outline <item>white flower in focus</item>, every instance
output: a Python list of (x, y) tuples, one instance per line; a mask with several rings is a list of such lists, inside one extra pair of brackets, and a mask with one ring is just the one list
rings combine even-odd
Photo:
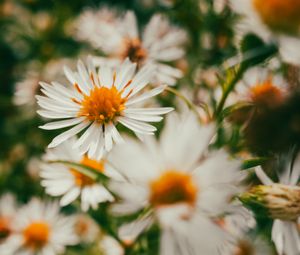
[[(136, 63), (140, 67), (150, 63), (154, 65), (156, 69), (154, 82), (165, 83), (169, 85), (174, 85), (177, 79), (182, 77), (182, 72), (178, 69), (169, 65), (168, 63), (178, 60), (184, 56), (184, 51), (182, 46), (187, 40), (186, 32), (176, 27), (170, 25), (166, 17), (158, 14), (154, 15), (141, 34), (139, 32), (138, 26), (135, 14), (129, 10), (123, 17), (116, 19), (113, 10), (109, 16), (107, 9), (101, 9), (93, 14), (95, 19), (82, 19), (88, 16), (87, 13), (83, 13), (78, 28), (78, 37), (90, 42), (94, 47), (102, 50), (107, 57), (95, 57), (95, 63), (100, 65), (109, 62), (113, 66), (127, 58)], [(112, 19), (102, 18), (99, 22), (99, 18), (103, 12)], [(89, 25), (88, 32), (81, 32)]]
[[(240, 162), (236, 160), (230, 160), (228, 154), (223, 151), (205, 154), (205, 152), (215, 130), (213, 126), (201, 126), (194, 115), (189, 112), (181, 116), (175, 114), (168, 117), (166, 125), (158, 142), (152, 136), (145, 140), (145, 145), (128, 138), (126, 146), (117, 146), (112, 152), (111, 157), (114, 161), (114, 166), (134, 184), (124, 183), (117, 183), (114, 188), (131, 208), (141, 208), (149, 206), (154, 209), (154, 214), (158, 220), (162, 229), (161, 244), (161, 254), (186, 254), (187, 249), (193, 251), (197, 254), (218, 254), (218, 248), (227, 238), (225, 232), (210, 218), (221, 214), (228, 206), (230, 200), (237, 190), (237, 186), (241, 178), (239, 170)], [(119, 213), (128, 212), (126, 207), (123, 205), (117, 208)], [(146, 218), (149, 223), (153, 222)]]
[(55, 147), (70, 138), (83, 131), (84, 131), (74, 146), (80, 150), (81, 154), (88, 153), (88, 157), (100, 159), (105, 151), (111, 150), (113, 144), (123, 142), (115, 124), (120, 123), (130, 129), (138, 135), (143, 134), (152, 135), (157, 129), (146, 122), (158, 122), (162, 119), (161, 115), (169, 112), (173, 109), (169, 107), (163, 108), (140, 108), (134, 107), (136, 104), (148, 99), (160, 93), (165, 89), (163, 85), (139, 94), (147, 85), (154, 72), (153, 65), (147, 65), (142, 68), (135, 74), (136, 66), (127, 59), (119, 66), (115, 70), (106, 66), (101, 66), (97, 74), (95, 67), (89, 58), (87, 69), (81, 61), (78, 62), (78, 72), (72, 72), (69, 68), (65, 67), (65, 73), (73, 87), (68, 88), (56, 82), (49, 84), (41, 82), (42, 92), (47, 96), (36, 96), (38, 103), (42, 109), (38, 111), (41, 116), (52, 119), (64, 119), (52, 122), (39, 127), (48, 130), (73, 127), (55, 137), (48, 147), (50, 148)]
[(2, 254), (2, 252), (5, 248), (6, 242), (10, 237), (13, 231), (13, 227), (12, 227), (15, 215), (17, 211), (17, 208), (15, 198), (12, 194), (4, 194), (0, 199), (0, 254)]
[[(60, 203), (61, 206), (65, 206), (71, 203), (80, 196), (81, 200), (81, 207), (83, 211), (87, 211), (91, 207), (95, 210), (100, 202), (113, 201), (114, 197), (110, 193), (102, 184), (79, 172), (74, 168), (65, 165), (61, 163), (45, 163), (41, 165), (41, 170), (40, 175), (42, 179), (41, 184), (46, 189), (46, 193), (53, 196), (62, 196)], [(80, 140), (71, 139), (66, 141), (57, 147), (52, 149), (48, 149), (46, 155), (44, 156), (44, 160), (54, 161), (63, 160), (79, 163), (88, 167), (91, 167), (104, 174), (110, 176), (113, 170), (109, 166), (104, 159), (98, 160), (81, 154), (79, 150), (73, 147)]]
[(15, 230), (10, 241), (10, 245), (7, 245), (7, 249), (11, 252), (7, 254), (22, 255), (37, 255), (35, 254), (44, 255), (55, 255), (64, 253), (66, 246), (78, 244), (78, 239), (74, 232), (74, 218), (61, 215), (59, 212), (60, 208), (57, 203), (44, 203), (35, 198), (31, 200), (28, 204), (21, 208), (13, 223)]
[(271, 42), (276, 42), (279, 47), (279, 51), (284, 61), (294, 64), (300, 64), (300, 55), (299, 50), (300, 44), (300, 40), (298, 36), (300, 31), (300, 19), (299, 17), (300, 5), (298, 0), (267, 0), (263, 1), (259, 0), (246, 0), (242, 1), (238, 0), (230, 0), (232, 9), (244, 17), (237, 26), (236, 33), (245, 34), (251, 32), (257, 34), (266, 41)]
[[(284, 169), (280, 174), (279, 169), (276, 169), (279, 179), (279, 183), (274, 183), (264, 172), (260, 167), (256, 167), (256, 173), (258, 177), (266, 187), (268, 194), (265, 198), (267, 199), (266, 205), (269, 210), (269, 214), (274, 217), (274, 221), (272, 229), (272, 239), (279, 255), (296, 255), (300, 253), (300, 236), (297, 223), (294, 219), (299, 220), (300, 213), (299, 200), (300, 187), (299, 189), (298, 183), (300, 175), (300, 155), (299, 153), (293, 163), (291, 157), (289, 163), (288, 161)], [(292, 198), (299, 202), (295, 203), (290, 199)]]

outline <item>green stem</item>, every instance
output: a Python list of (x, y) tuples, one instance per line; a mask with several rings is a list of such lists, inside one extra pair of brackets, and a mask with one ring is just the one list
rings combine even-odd
[(216, 110), (215, 113), (214, 117), (217, 118), (221, 113), (226, 102), (227, 98), (230, 93), (235, 87), (236, 83), (240, 80), (244, 72), (245, 69), (242, 64), (238, 69), (234, 77), (226, 87), (223, 91), (223, 92), (221, 100), (218, 105)]
[[(181, 99), (186, 103), (189, 108), (190, 109), (195, 113), (201, 123), (203, 122), (200, 115), (199, 114), (198, 110), (194, 104), (182, 94), (178, 91), (177, 90), (170, 87), (167, 87), (165, 90), (172, 93)], [(209, 118), (209, 113), (207, 107), (203, 106), (201, 106), (208, 115)]]

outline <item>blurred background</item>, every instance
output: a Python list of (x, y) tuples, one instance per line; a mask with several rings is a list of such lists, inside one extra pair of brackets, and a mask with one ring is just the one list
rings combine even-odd
[(86, 10), (105, 7), (112, 8), (121, 13), (132, 9), (138, 17), (139, 26), (143, 27), (155, 13), (163, 13), (168, 16), (172, 23), (183, 28), (188, 32), (189, 40), (186, 46), (186, 57), (175, 64), (185, 72), (185, 77), (178, 82), (177, 87), (186, 87), (198, 90), (204, 79), (206, 88), (215, 85), (215, 69), (226, 59), (237, 54), (232, 41), (233, 34), (232, 23), (235, 18), (226, 5), (226, 1), (194, 0), (177, 1), (159, 0), (136, 0), (102, 1), (90, 0), (84, 1), (76, 0), (72, 1), (54, 0), (45, 1), (37, 0), (0, 0), (0, 79), (1, 83), (0, 92), (0, 193), (8, 191), (18, 194), (18, 200), (27, 201), (33, 194), (44, 195), (38, 180), (38, 165), (40, 156), (51, 140), (57, 133), (39, 130), (38, 126), (43, 122), (36, 113), (36, 101), (34, 96), (39, 93), (39, 81), (49, 82), (55, 80), (64, 81), (62, 69), (64, 65), (75, 67), (78, 58), (84, 59), (89, 55), (101, 56), (101, 52), (87, 42), (77, 40), (77, 23), (81, 13)]

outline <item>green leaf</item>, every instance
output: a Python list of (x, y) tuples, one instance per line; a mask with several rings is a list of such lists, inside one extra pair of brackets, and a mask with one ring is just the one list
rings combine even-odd
[(247, 160), (244, 161), (241, 168), (245, 170), (246, 169), (252, 168), (258, 166), (262, 164), (269, 159), (266, 157), (257, 157), (259, 158), (255, 158)]
[(275, 54), (278, 50), (277, 46), (273, 43), (267, 44), (260, 38), (255, 35), (250, 33), (246, 35), (243, 39), (241, 43), (242, 59), (243, 57), (242, 64), (244, 68), (248, 68), (252, 66), (254, 66), (263, 62), (270, 57)]
[(49, 163), (60, 163), (66, 165), (82, 174), (83, 174), (92, 179), (96, 181), (106, 182), (110, 179), (107, 176), (100, 172), (96, 169), (82, 164), (64, 160), (57, 160), (53, 161), (49, 161)]
[(231, 114), (232, 113), (238, 110), (239, 110), (253, 106), (252, 105), (252, 103), (246, 102), (239, 102), (235, 104), (227, 107), (222, 111), (222, 117), (224, 118)]

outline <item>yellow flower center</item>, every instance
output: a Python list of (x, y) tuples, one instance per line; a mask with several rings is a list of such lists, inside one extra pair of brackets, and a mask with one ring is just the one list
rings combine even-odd
[(264, 23), (272, 29), (278, 31), (288, 33), (298, 33), (300, 24), (300, 0), (252, 0), (254, 7), (258, 13)]
[[(77, 116), (85, 116), (88, 120), (97, 122), (101, 124), (110, 122), (114, 121), (115, 117), (120, 116), (122, 112), (125, 108), (125, 104), (129, 95), (129, 94), (123, 99), (121, 95), (123, 91), (118, 91), (114, 85), (110, 88), (104, 87), (98, 87), (96, 86), (91, 90), (89, 95), (83, 95), (84, 97), (82, 101), (80, 102), (75, 99), (72, 100), (82, 106)], [(80, 93), (83, 93), (75, 83), (74, 87), (75, 86)]]
[(155, 180), (150, 183), (151, 194), (150, 197), (150, 201), (153, 206), (158, 206), (169, 205), (179, 203), (187, 203), (193, 206), (195, 205), (197, 197), (197, 193), (198, 189), (196, 185), (193, 181), (191, 175), (181, 172), (174, 170), (170, 170), (162, 174), (159, 178)]
[[(70, 171), (73, 175), (74, 176), (76, 185), (80, 186), (81, 187), (90, 185), (94, 184), (94, 180), (87, 176), (79, 172), (78, 170), (71, 168)], [(90, 167), (100, 172), (103, 172), (104, 170), (104, 160), (99, 161), (91, 159), (86, 156), (83, 156), (82, 160), (80, 162), (82, 165)]]
[(140, 64), (144, 61), (147, 56), (147, 52), (145, 48), (143, 48), (141, 41), (137, 38), (133, 39), (125, 39), (124, 42), (124, 47), (121, 51), (121, 58), (124, 59), (128, 57), (132, 62)]
[(272, 83), (271, 79), (267, 79), (267, 80), (263, 82), (256, 85), (250, 89), (250, 97), (254, 104), (259, 105), (270, 107), (273, 107), (278, 105), (281, 104), (284, 98), (283, 94), (281, 89), (280, 89)]
[(9, 219), (5, 217), (0, 217), (0, 244), (1, 242), (1, 241), (7, 238), (11, 232)]
[(47, 244), (49, 240), (50, 236), (50, 227), (46, 222), (40, 221), (36, 221), (38, 222), (33, 222), (29, 225), (27, 226), (23, 232), (23, 234), (25, 242), (25, 246), (26, 246), (31, 249), (35, 250), (39, 249)]

